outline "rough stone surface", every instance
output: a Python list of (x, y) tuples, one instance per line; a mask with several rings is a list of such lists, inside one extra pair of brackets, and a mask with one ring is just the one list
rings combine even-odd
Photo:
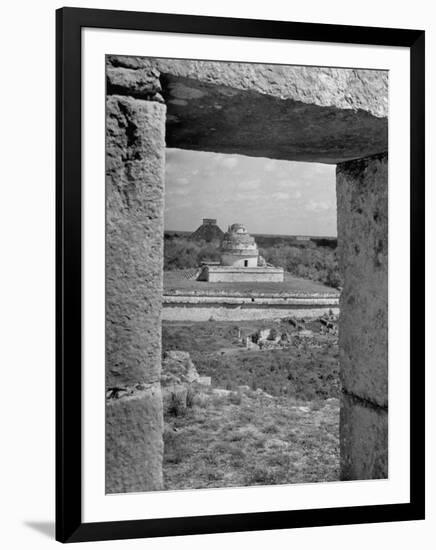
[(342, 385), (346, 391), (381, 407), (387, 407), (388, 403), (388, 164), (386, 154), (339, 165), (337, 171), (338, 241), (339, 262), (344, 278), (344, 287), (341, 294), (340, 303), (341, 314), (340, 319), (339, 339)]
[(171, 411), (176, 414), (179, 414), (187, 409), (187, 402), (189, 390), (194, 383), (198, 382), (200, 378), (195, 366), (188, 352), (175, 350), (165, 352), (164, 357), (163, 356), (161, 381), (164, 411)]
[[(106, 411), (106, 491), (111, 493), (162, 489), (163, 410), (160, 382), (161, 344), (160, 337), (163, 249), (163, 212), (165, 108), (162, 104), (119, 95), (109, 95), (107, 99), (106, 124), (106, 373), (107, 402)], [(149, 388), (135, 390), (133, 394), (124, 392), (126, 388)]]
[(383, 479), (388, 477), (388, 415), (386, 410), (376, 407), (370, 407), (350, 395), (344, 394), (342, 398), (340, 414), (341, 480)]
[(190, 305), (181, 303), (179, 304), (165, 304), (163, 309), (162, 316), (163, 320), (168, 321), (207, 321), (211, 320), (222, 321), (275, 320), (292, 316), (297, 319), (304, 318), (314, 318), (322, 316), (331, 311), (336, 315), (340, 314), (337, 304), (315, 305), (305, 307), (301, 305), (289, 305), (285, 307), (270, 305), (256, 305), (252, 306), (238, 305), (220, 305), (211, 303), (207, 304)]
[(212, 381), (212, 380), (211, 376), (200, 376), (198, 380), (198, 383), (201, 385), (206, 386), (210, 386)]
[(162, 93), (168, 106), (167, 127), (167, 146), (187, 149), (248, 155), (281, 159), (333, 163), (367, 156), (387, 150), (388, 71), (378, 71), (237, 63), (224, 63), (203, 61), (113, 57), (108, 60), (114, 66), (132, 71), (150, 71), (155, 68), (160, 74)]
[(191, 358), (189, 352), (174, 350), (165, 352), (162, 363), (161, 383), (163, 387), (174, 383), (179, 384), (185, 383), (190, 384), (199, 380), (199, 375)]
[(156, 68), (161, 74), (190, 79), (218, 86), (248, 91), (252, 90), (281, 99), (291, 99), (324, 107), (331, 106), (342, 109), (357, 110), (364, 110), (377, 117), (388, 117), (388, 72), (374, 70), (295, 66), (232, 62), (226, 63), (214, 61), (169, 59), (123, 56), (108, 56), (109, 65), (134, 69), (145, 69)]
[(155, 383), (152, 387), (142, 391), (138, 391), (135, 395), (117, 399), (107, 399), (106, 407), (106, 493), (139, 492), (144, 491), (159, 490), (163, 488), (162, 469), (163, 443), (162, 435), (163, 427), (162, 398), (159, 383)]
[[(202, 272), (199, 276), (198, 280), (204, 280), (217, 283), (228, 282), (266, 282), (283, 283), (284, 279), (284, 272), (283, 268), (265, 267), (249, 267), (239, 266), (237, 261), (232, 259), (237, 265), (231, 267), (229, 266), (205, 266)], [(257, 265), (257, 257), (254, 257), (254, 261)]]
[(141, 99), (153, 99), (161, 90), (161, 86), (159, 78), (159, 74), (157, 70), (153, 68), (134, 70), (136, 69), (117, 67), (108, 67), (106, 72), (107, 92), (108, 95), (126, 95)]
[(106, 341), (107, 387), (127, 385), (144, 382), (148, 383), (158, 381), (160, 372), (160, 317), (162, 286), (163, 240), (164, 135), (165, 108), (162, 104), (114, 95), (107, 98), (107, 142), (106, 213)]

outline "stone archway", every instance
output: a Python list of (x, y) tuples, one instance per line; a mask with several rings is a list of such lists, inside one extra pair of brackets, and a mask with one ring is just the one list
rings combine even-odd
[(340, 426), (342, 479), (387, 478), (387, 269), (387, 181), (388, 88), (387, 73), (363, 70), (295, 67), (197, 61), (186, 61), (110, 56), (107, 60), (107, 225), (106, 270), (107, 307), (106, 324), (106, 385), (108, 393), (106, 412), (106, 470), (107, 492), (147, 491), (162, 488), (163, 420), (159, 378), (161, 357), (160, 328), (162, 286), (164, 162), (165, 146), (282, 159), (337, 164), (338, 239), (340, 262), (345, 281), (340, 307), (340, 365), (343, 390)]

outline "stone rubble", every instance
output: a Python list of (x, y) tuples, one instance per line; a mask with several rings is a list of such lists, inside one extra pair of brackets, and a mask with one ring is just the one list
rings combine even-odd
[(168, 411), (172, 409), (181, 413), (186, 410), (189, 391), (194, 383), (199, 382), (200, 377), (193, 362), (188, 352), (175, 350), (165, 352), (163, 358), (162, 365), (161, 382), (164, 411)]
[(294, 346), (298, 347), (309, 344), (312, 346), (318, 347), (317, 339), (321, 336), (328, 336), (337, 338), (338, 334), (338, 316), (331, 312), (311, 321), (313, 323), (319, 323), (319, 331), (315, 331), (306, 327), (306, 321), (302, 319), (298, 321), (292, 318), (281, 320), (285, 323), (287, 323), (294, 329), (298, 329), (291, 332), (278, 330), (277, 328), (264, 327), (249, 335), (242, 338), (241, 332), (239, 337), (240, 341), (244, 343), (247, 350), (262, 350), (289, 347)]

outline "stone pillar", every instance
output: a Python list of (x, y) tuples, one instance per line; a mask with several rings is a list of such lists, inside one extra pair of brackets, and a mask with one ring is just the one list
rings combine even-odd
[(387, 154), (383, 154), (337, 164), (338, 248), (340, 265), (344, 278), (344, 286), (340, 302), (339, 339), (342, 392), (340, 423), (341, 467), (341, 479), (348, 480), (386, 478), (388, 474), (388, 163)]
[(115, 94), (107, 96), (106, 127), (106, 378), (106, 493), (155, 490), (162, 489), (163, 420), (160, 384), (161, 350), (161, 307), (163, 251), (163, 209), (166, 107), (158, 100), (151, 100), (123, 95), (123, 86), (117, 86)]

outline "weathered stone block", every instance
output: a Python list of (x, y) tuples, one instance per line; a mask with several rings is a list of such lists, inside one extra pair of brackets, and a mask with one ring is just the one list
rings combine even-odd
[(165, 106), (155, 102), (149, 102), (122, 96), (108, 96), (107, 103), (106, 243), (106, 341), (107, 387), (151, 383), (159, 380), (161, 353), (160, 334), (163, 250), (163, 207), (165, 136)]
[(344, 286), (340, 299), (339, 340), (342, 384), (346, 391), (381, 407), (387, 407), (388, 401), (388, 165), (387, 154), (337, 165), (338, 242), (339, 262), (344, 278)]
[[(106, 416), (106, 490), (110, 493), (162, 489), (163, 410), (160, 387), (161, 337), (160, 333), (163, 253), (163, 205), (165, 134), (165, 105), (117, 95), (107, 96), (106, 131), (106, 387), (115, 398), (107, 399)], [(131, 388), (152, 387), (148, 390), (136, 389), (131, 393)], [(129, 394), (120, 391), (129, 387)]]
[(284, 272), (283, 268), (267, 267), (249, 267), (227, 266), (206, 266), (205, 267), (197, 280), (206, 280), (210, 282), (272, 282), (283, 283), (284, 279)]
[[(367, 156), (387, 150), (388, 130), (388, 72), (371, 70), (240, 63), (225, 63), (211, 61), (164, 59), (141, 57), (108, 56), (110, 68), (122, 70), (124, 84), (131, 81), (131, 95), (137, 92), (134, 72), (149, 74), (153, 67), (160, 75), (162, 93), (168, 106), (167, 127), (167, 145), (171, 147), (290, 160), (334, 163)], [(127, 88), (123, 83), (123, 94)]]
[(106, 401), (106, 493), (138, 492), (162, 489), (163, 484), (162, 471), (163, 441), (163, 421), (162, 400), (160, 384), (156, 383), (146, 390), (137, 391), (134, 395)]
[(135, 70), (135, 69), (119, 67), (108, 67), (106, 72), (107, 92), (110, 96), (114, 94), (131, 96), (140, 99), (150, 99), (157, 93), (161, 92), (161, 88), (158, 71), (152, 67)]
[(341, 464), (341, 480), (380, 479), (388, 478), (388, 415), (387, 410), (370, 406), (347, 394), (343, 393), (340, 412), (340, 442)]
[(169, 350), (164, 353), (162, 364), (161, 384), (163, 387), (178, 384), (184, 384), (188, 385), (198, 381), (199, 375), (195, 366), (192, 360), (189, 352), (177, 350)]

